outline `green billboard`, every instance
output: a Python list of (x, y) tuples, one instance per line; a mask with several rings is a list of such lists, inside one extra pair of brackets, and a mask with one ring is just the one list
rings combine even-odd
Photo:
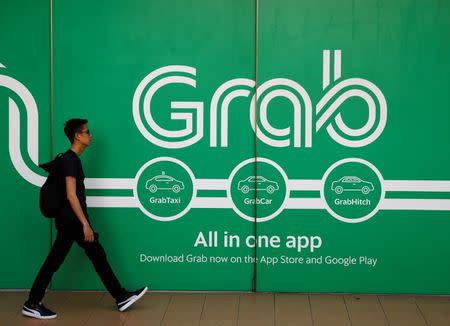
[[(83, 156), (89, 213), (120, 279), (129, 287), (147, 283), (154, 290), (187, 290), (449, 294), (449, 271), (450, 190), (449, 101), (446, 94), (450, 84), (450, 34), (450, 6), (438, 1), (405, 1), (392, 3), (380, 1), (175, 1), (170, 3), (159, 1), (80, 1), (54, 1), (41, 9), (46, 28), (22, 32), (30, 42), (37, 42), (34, 32), (47, 41), (38, 43), (43, 53), (14, 57), (21, 50), (18, 31), (2, 48), (0, 62), (9, 68), (0, 70), (0, 104), (4, 108), (4, 149), (11, 154), (3, 163), (4, 179), (10, 181), (3, 206), (16, 217), (13, 232), (44, 229), (23, 240), (12, 234), (6, 241), (22, 243), (12, 254), (16, 257), (26, 255), (26, 247), (39, 241), (41, 256), (27, 263), (27, 269), (36, 269), (51, 240), (47, 222), (38, 216), (37, 193), (45, 177), (36, 165), (39, 152), (39, 162), (69, 147), (61, 128), (70, 117), (87, 117), (95, 140)], [(83, 252), (76, 248), (53, 279), (53, 289), (99, 289), (103, 288)], [(31, 276), (21, 271), (0, 287), (28, 287)], [(36, 61), (43, 62), (40, 80), (35, 73)], [(13, 226), (9, 218), (3, 217), (2, 223)], [(21, 269), (17, 261), (11, 269), (16, 272)], [(22, 205), (26, 196), (34, 205)], [(23, 10), (11, 4), (11, 10)]]

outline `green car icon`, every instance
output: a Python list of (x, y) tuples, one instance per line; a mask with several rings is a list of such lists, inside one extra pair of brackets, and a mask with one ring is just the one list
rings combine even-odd
[(162, 172), (162, 174), (160, 175), (155, 176), (148, 180), (146, 182), (145, 188), (149, 190), (151, 193), (155, 193), (159, 190), (170, 190), (174, 192), (174, 193), (178, 193), (179, 192), (185, 188), (184, 183)]
[(369, 192), (374, 190), (374, 186), (371, 182), (365, 181), (356, 176), (345, 176), (337, 180), (332, 182), (331, 190), (332, 190), (337, 194), (341, 194), (345, 191), (360, 191), (364, 194), (367, 195)]
[(267, 191), (268, 195), (273, 193), (277, 190), (279, 190), (279, 186), (277, 182), (269, 180), (262, 176), (250, 176), (244, 180), (239, 181), (238, 184), (238, 188), (242, 193), (246, 194), (251, 190), (263, 190)]

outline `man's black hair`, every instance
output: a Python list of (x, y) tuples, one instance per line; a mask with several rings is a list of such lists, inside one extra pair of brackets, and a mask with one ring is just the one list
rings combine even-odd
[(82, 126), (88, 123), (88, 119), (83, 119), (76, 118), (68, 120), (65, 124), (64, 131), (64, 132), (68, 139), (69, 139), (70, 143), (73, 143), (74, 141), (75, 134), (82, 131)]

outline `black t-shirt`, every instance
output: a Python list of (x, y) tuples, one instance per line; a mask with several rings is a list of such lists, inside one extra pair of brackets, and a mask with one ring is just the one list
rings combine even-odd
[[(84, 181), (85, 177), (80, 159), (76, 153), (71, 150), (69, 150), (63, 154), (61, 162), (61, 168), (64, 179), (64, 184), (65, 186), (65, 176), (71, 176), (76, 178), (76, 194), (86, 218), (88, 218), (86, 200)], [(64, 187), (64, 200), (60, 214), (55, 220), (55, 222), (57, 229), (62, 229), (62, 228), (74, 231), (78, 231), (82, 226), (71, 206), (66, 195), (66, 188)]]

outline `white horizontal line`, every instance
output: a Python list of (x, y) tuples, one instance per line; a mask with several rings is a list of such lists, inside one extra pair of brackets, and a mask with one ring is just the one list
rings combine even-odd
[(232, 205), (231, 200), (225, 197), (213, 198), (215, 197), (198, 197), (193, 199), (192, 206), (190, 207), (195, 208), (218, 208), (216, 209), (223, 208), (232, 208)]
[(197, 190), (226, 190), (228, 185), (228, 179), (197, 179), (194, 181), (195, 187), (196, 185)]
[(299, 179), (293, 179), (287, 181), (287, 187), (289, 190), (296, 191), (300, 190), (313, 191), (318, 191), (320, 190), (322, 185), (321, 180), (313, 180), (303, 179), (305, 180)]
[(287, 200), (286, 204), (285, 209), (324, 209), (325, 207), (324, 203), (323, 202), (320, 198), (291, 198)]
[[(450, 192), (450, 181), (442, 180), (383, 180), (383, 186), (386, 191), (423, 192)], [(86, 189), (104, 189), (121, 190), (119, 189), (129, 190), (133, 189), (135, 180), (134, 178), (87, 178), (85, 181)], [(322, 180), (306, 179), (292, 179), (287, 181), (287, 189), (293, 191), (320, 191), (322, 186)], [(194, 183), (197, 190), (227, 190), (229, 179), (195, 179)]]
[(446, 211), (450, 210), (450, 199), (384, 199), (381, 206), (381, 210), (415, 210), (438, 211)]
[(138, 203), (134, 197), (129, 197), (115, 196), (117, 197), (109, 196), (88, 196), (86, 199), (87, 205), (90, 207), (109, 207), (113, 208), (124, 207), (138, 207)]
[[(134, 197), (121, 197), (119, 196), (115, 197), (87, 196), (87, 203), (89, 207), (138, 207), (137, 203)], [(219, 209), (228, 208), (232, 208), (231, 200), (225, 197), (197, 197), (199, 198), (194, 198), (191, 207), (194, 208), (213, 208)], [(320, 198), (313, 198), (303, 199), (295, 198), (287, 200), (286, 209), (323, 209), (324, 207)]]
[(126, 178), (86, 178), (85, 181), (85, 185), (86, 189), (111, 189), (115, 190), (124, 189), (133, 189), (134, 183), (134, 179)]
[[(380, 208), (382, 210), (403, 210), (446, 211), (450, 211), (450, 199), (384, 199)], [(115, 196), (104, 197), (102, 196), (87, 196), (87, 205), (90, 207), (109, 207), (113, 208), (124, 207), (128, 207), (133, 208), (138, 206), (137, 200), (133, 197)], [(225, 197), (201, 197), (197, 198), (194, 198), (191, 207), (195, 208), (225, 209), (232, 208), (232, 204), (231, 200)], [(285, 209), (325, 209), (325, 206), (323, 202), (320, 198), (291, 198), (286, 201)]]
[(443, 181), (433, 180), (429, 181), (421, 180), (385, 180), (383, 184), (386, 191), (399, 191), (422, 192), (450, 192), (450, 181)]

